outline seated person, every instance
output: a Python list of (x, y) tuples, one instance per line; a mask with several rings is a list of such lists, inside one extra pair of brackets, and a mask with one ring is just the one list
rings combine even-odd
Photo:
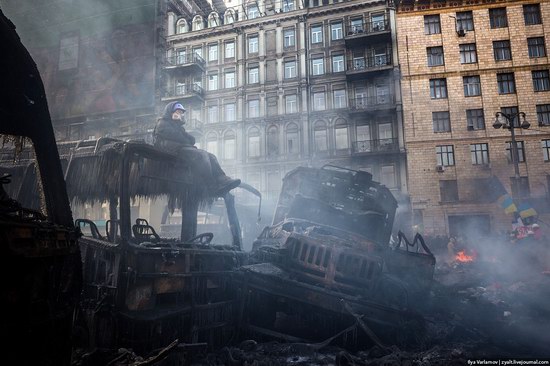
[(161, 117), (159, 118), (154, 131), (154, 145), (159, 148), (167, 152), (178, 155), (184, 154), (186, 158), (191, 164), (192, 168), (199, 174), (203, 176), (205, 182), (208, 182), (209, 191), (212, 196), (219, 197), (223, 197), (231, 190), (239, 186), (241, 182), (239, 179), (231, 179), (225, 174), (215, 156), (203, 150), (197, 149), (194, 145), (196, 140), (191, 134), (187, 133), (184, 127), (185, 121), (184, 116), (186, 110), (180, 102), (176, 101), (167, 104)]

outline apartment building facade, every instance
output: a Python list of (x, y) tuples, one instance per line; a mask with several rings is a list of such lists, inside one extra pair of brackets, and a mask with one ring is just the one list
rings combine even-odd
[(297, 166), (320, 166), (328, 164), (369, 171), (380, 181), (393, 190), (403, 207), (407, 204), (406, 169), (400, 105), (399, 81), (396, 77), (395, 12), (385, 1), (299, 1), (295, 0), (253, 1), (228, 0), (223, 2), (214, 2), (210, 14), (192, 15), (168, 13), (167, 62), (165, 68), (163, 102), (179, 99), (188, 107), (189, 126), (198, 138), (198, 145), (215, 154), (228, 174), (241, 178), (261, 191), (269, 203), (274, 204), (284, 175)]
[[(488, 189), (491, 176), (497, 176), (517, 203), (527, 203), (538, 211), (542, 220), (547, 222), (550, 211), (550, 82), (548, 52), (550, 13), (550, 3), (545, 1), (496, 0), (410, 1), (406, 0), (399, 3), (397, 13), (398, 42), (402, 89), (409, 186), (414, 220), (419, 230), (429, 235), (457, 235), (467, 229), (485, 233), (511, 230), (512, 216), (506, 214)], [(530, 129), (514, 128), (517, 140), (520, 178), (516, 179), (512, 162), (511, 130), (492, 128), (498, 111), (513, 116), (523, 112), (530, 125)], [(514, 123), (519, 125), (524, 119), (514, 118)]]

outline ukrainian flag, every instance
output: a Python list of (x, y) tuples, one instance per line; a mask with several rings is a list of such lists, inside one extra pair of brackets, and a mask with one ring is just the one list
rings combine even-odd
[(510, 197), (507, 193), (503, 195), (498, 200), (501, 206), (507, 214), (513, 213), (518, 211), (518, 209), (514, 203), (512, 197)]
[(538, 214), (537, 212), (529, 203), (525, 202), (519, 205), (518, 210), (521, 218), (526, 218), (539, 215)]

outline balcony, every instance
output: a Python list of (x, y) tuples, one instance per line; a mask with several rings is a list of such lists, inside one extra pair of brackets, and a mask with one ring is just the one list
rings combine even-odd
[(203, 122), (197, 119), (193, 118), (192, 119), (186, 120), (186, 122), (184, 126), (187, 132), (194, 136), (195, 137), (201, 137), (203, 134)]
[(204, 89), (200, 86), (196, 84), (179, 84), (171, 90), (168, 90), (165, 95), (162, 99), (164, 101), (172, 101), (177, 99), (181, 101), (194, 102), (202, 102), (204, 94)]
[(354, 98), (350, 99), (350, 112), (364, 112), (380, 110), (386, 110), (395, 108), (395, 100), (394, 95), (390, 94), (382, 94), (376, 96), (366, 97), (366, 96)]
[(391, 49), (387, 49), (385, 52), (369, 57), (362, 57), (354, 58), (349, 61), (347, 70), (346, 71), (346, 75), (349, 80), (354, 80), (369, 76), (380, 76), (378, 72), (385, 70), (390, 70), (393, 68), (392, 61), (392, 53)]
[(205, 68), (205, 61), (202, 57), (195, 53), (190, 54), (180, 54), (166, 57), (166, 63), (165, 70), (176, 70), (182, 72), (195, 73), (204, 72)]
[(366, 22), (350, 21), (346, 26), (345, 41), (347, 46), (354, 46), (363, 45), (368, 42), (374, 41), (378, 41), (384, 38), (390, 38), (391, 31), (390, 26), (389, 17), (383, 18), (385, 19), (373, 20)]
[(353, 154), (378, 153), (384, 153), (388, 152), (393, 153), (399, 151), (398, 138), (389, 138), (387, 139), (376, 139), (361, 141), (357, 141), (353, 142), (352, 146), (352, 150)]

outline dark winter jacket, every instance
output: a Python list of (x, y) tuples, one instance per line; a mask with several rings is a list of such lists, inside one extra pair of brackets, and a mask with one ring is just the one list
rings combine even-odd
[(180, 121), (176, 121), (172, 119), (173, 107), (177, 102), (171, 102), (166, 106), (162, 116), (159, 119), (156, 125), (154, 133), (155, 146), (159, 147), (164, 150), (173, 153), (179, 152), (182, 147), (192, 147), (195, 143), (195, 139), (193, 136), (186, 132)]

